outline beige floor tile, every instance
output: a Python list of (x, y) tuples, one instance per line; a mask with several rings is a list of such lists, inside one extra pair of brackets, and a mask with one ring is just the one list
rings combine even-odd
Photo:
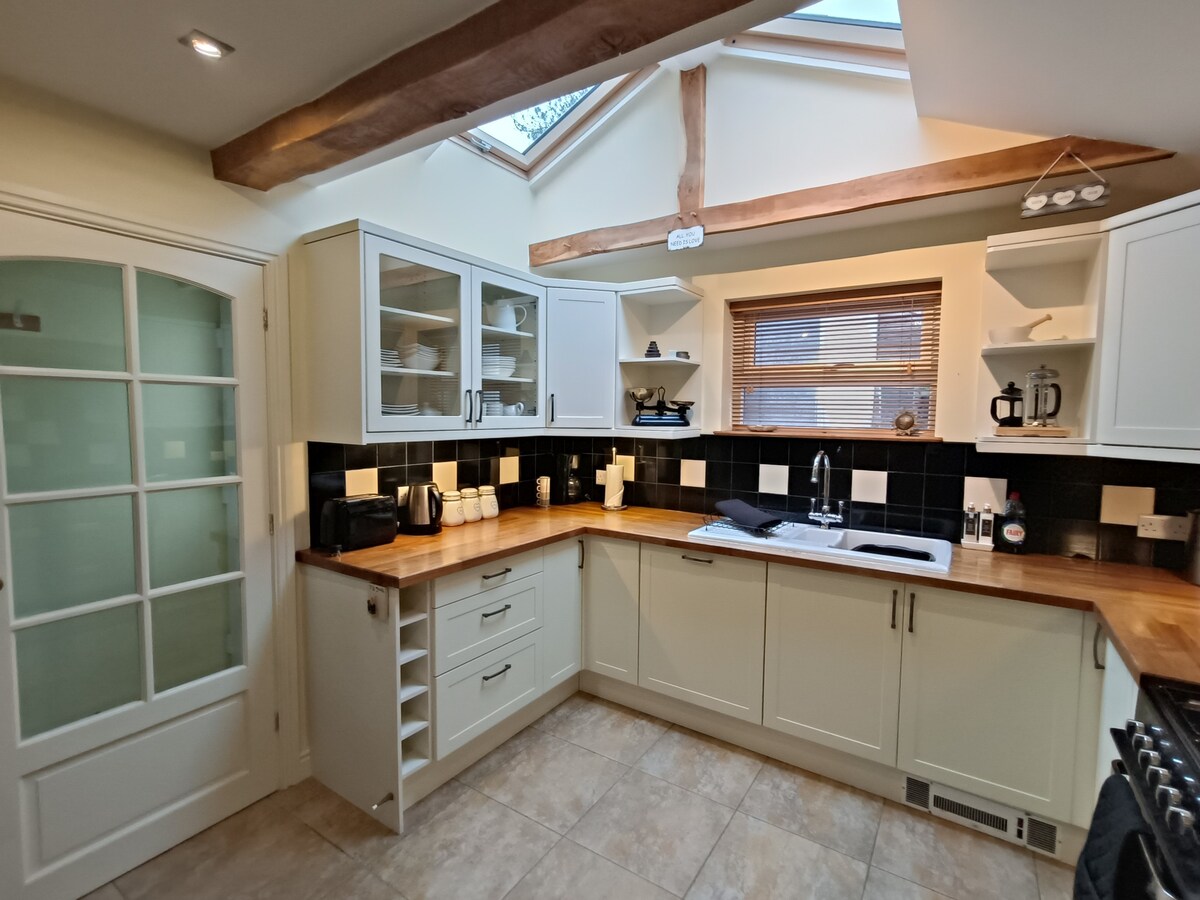
[(569, 838), (677, 895), (684, 893), (728, 823), (733, 811), (729, 808), (635, 769), (631, 771), (600, 800), (569, 833)]
[(1051, 859), (1038, 856), (1035, 860), (1035, 867), (1040, 895), (1040, 900), (1072, 900), (1074, 889), (1075, 868)]
[(122, 896), (117, 888), (111, 882), (84, 896), (79, 900), (123, 900)]
[(627, 770), (626, 766), (544, 732), (530, 728), (524, 730), (460, 775), (460, 780), (509, 807), (560, 833), (565, 833)]
[(869, 863), (883, 806), (880, 798), (785, 764), (766, 761), (739, 807), (742, 812), (847, 854), (864, 862)]
[(632, 765), (650, 748), (667, 729), (668, 723), (661, 720), (582, 693), (577, 693), (536, 722), (534, 727), (627, 765)]
[(865, 890), (862, 900), (946, 900), (946, 895), (940, 894), (875, 867), (870, 867)]
[(405, 900), (404, 896), (373, 873), (364, 869), (359, 869), (347, 880), (330, 886), (319, 894), (314, 896), (314, 900)]
[(561, 900), (566, 897), (575, 900), (672, 900), (674, 895), (567, 839), (558, 843), (516, 887), (504, 900)]
[(871, 864), (938, 892), (964, 900), (1038, 900), (1038, 889), (1031, 852), (1002, 841), (891, 803), (885, 803)]
[(638, 761), (637, 768), (677, 785), (693, 791), (725, 805), (736, 808), (763, 765), (762, 758), (747, 750), (674, 726), (659, 739)]
[(416, 816), (420, 824), (410, 829), (406, 824), (406, 833), (389, 853), (370, 864), (380, 877), (411, 900), (495, 900), (505, 895), (559, 841), (559, 835), (472, 789), (462, 786), (456, 797), (433, 797), (433, 804)]
[(400, 840), (400, 836), (315, 780), (306, 787), (303, 798), (293, 806), (290, 812), (343, 852), (360, 861), (373, 859), (386, 853)]
[(734, 897), (750, 900), (771, 900), (784, 897), (794, 900), (860, 900), (867, 874), (866, 864), (799, 836), (741, 813), (736, 813), (700, 872), (687, 896), (688, 900), (715, 900)]

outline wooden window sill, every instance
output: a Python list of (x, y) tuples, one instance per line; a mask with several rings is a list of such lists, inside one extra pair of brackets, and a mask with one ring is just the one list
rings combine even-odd
[(756, 432), (742, 427), (731, 430), (715, 431), (714, 435), (721, 436), (748, 437), (809, 438), (829, 438), (843, 440), (914, 442), (936, 443), (944, 441), (941, 437), (922, 433), (906, 436), (886, 432), (849, 430), (819, 429), (790, 429), (780, 428), (771, 432)]

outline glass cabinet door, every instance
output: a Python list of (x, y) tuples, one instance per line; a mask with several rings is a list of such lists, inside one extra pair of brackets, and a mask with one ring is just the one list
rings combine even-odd
[(545, 289), (509, 276), (475, 268), (473, 290), (477, 330), (473, 350), (476, 373), (476, 424), (483, 427), (507, 429), (538, 426), (549, 419), (549, 412), (540, 408), (542, 375), (544, 368), (542, 337), (544, 333)]
[(470, 328), (466, 299), (470, 284), (470, 265), (371, 235), (365, 235), (367, 412), (368, 430), (375, 432), (401, 432), (470, 427), (476, 411), (471, 386), (469, 346)]

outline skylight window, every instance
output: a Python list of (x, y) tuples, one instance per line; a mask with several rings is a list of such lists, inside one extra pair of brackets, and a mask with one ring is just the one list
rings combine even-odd
[(901, 25), (897, 0), (818, 0), (818, 2), (804, 7), (789, 15), (788, 18), (822, 21), (881, 28), (900, 29)]
[(498, 141), (520, 154), (526, 154), (549, 132), (598, 87), (592, 86), (525, 109), (481, 126), (477, 130), (493, 140)]

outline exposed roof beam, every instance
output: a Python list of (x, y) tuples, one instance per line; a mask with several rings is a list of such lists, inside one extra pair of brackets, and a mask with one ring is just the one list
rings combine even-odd
[(686, 224), (690, 224), (688, 214), (700, 210), (704, 204), (706, 132), (706, 66), (700, 65), (680, 72), (680, 96), (686, 146), (685, 164), (678, 185), (679, 210)]
[[(1171, 158), (1175, 151), (1076, 136), (1066, 136), (1006, 149), (968, 156), (827, 185), (700, 209), (694, 218), (674, 214), (634, 223), (595, 229), (531, 244), (529, 250), (530, 266), (535, 267), (622, 250), (646, 247), (665, 242), (668, 230), (703, 223), (707, 235), (728, 233), (876, 208), (908, 202), (1034, 181), (1066, 150), (1073, 150), (1094, 170)], [(1086, 169), (1067, 157), (1056, 167), (1053, 176), (1083, 173)]]
[(352, 78), (317, 99), (282, 114), (211, 152), (214, 174), (220, 180), (264, 190), (333, 167), (434, 126), (462, 118), (488, 106), (646, 46), (704, 21), (755, 4), (754, 0), (690, 0), (686, 3), (647, 3), (643, 0), (501, 0), (450, 28), (401, 51)]

